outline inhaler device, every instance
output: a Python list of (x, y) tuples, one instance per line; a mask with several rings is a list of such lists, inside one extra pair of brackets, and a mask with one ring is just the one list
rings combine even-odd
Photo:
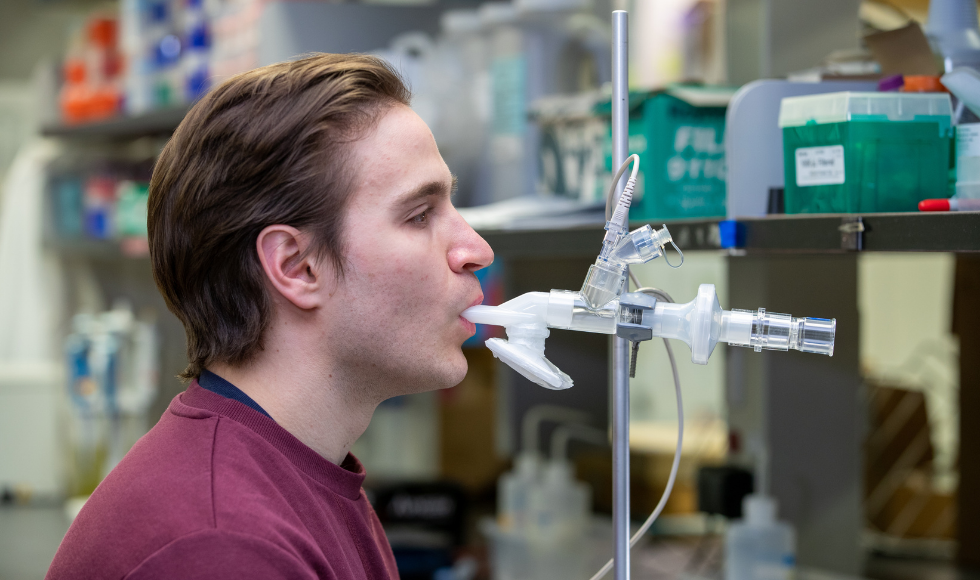
[(639, 162), (638, 156), (631, 155), (613, 179), (613, 188), (632, 161), (632, 173), (606, 226), (606, 233), (599, 256), (590, 268), (580, 291), (559, 290), (526, 293), (498, 306), (477, 305), (464, 311), (461, 316), (474, 323), (504, 326), (508, 339), (491, 338), (485, 343), (495, 356), (534, 383), (549, 389), (560, 390), (572, 387), (574, 382), (543, 355), (550, 328), (616, 335), (636, 343), (656, 337), (678, 339), (690, 346), (692, 362), (705, 365), (718, 342), (761, 350), (795, 350), (833, 356), (836, 319), (802, 318), (767, 312), (763, 307), (755, 311), (721, 309), (713, 284), (701, 284), (696, 298), (685, 304), (672, 304), (642, 293), (625, 293), (629, 266), (648, 262), (664, 255), (666, 244), (672, 244), (682, 258), (677, 267), (683, 264), (683, 255), (674, 243), (665, 224), (659, 231), (647, 224), (629, 233), (627, 219)]

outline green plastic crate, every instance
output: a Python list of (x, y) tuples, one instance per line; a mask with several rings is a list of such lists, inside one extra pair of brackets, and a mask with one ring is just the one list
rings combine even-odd
[(783, 98), (779, 123), (783, 133), (785, 184), (785, 212), (790, 213), (840, 213), (916, 211), (918, 202), (926, 198), (948, 197), (951, 134), (951, 102), (947, 94), (861, 93), (852, 92)]
[[(629, 153), (641, 155), (641, 166), (630, 215), (633, 220), (666, 220), (726, 216), (726, 181), (727, 171), (724, 148), (726, 104), (732, 95), (731, 89), (676, 86), (664, 91), (630, 96)], [(606, 170), (612, 172), (611, 132), (605, 148)]]

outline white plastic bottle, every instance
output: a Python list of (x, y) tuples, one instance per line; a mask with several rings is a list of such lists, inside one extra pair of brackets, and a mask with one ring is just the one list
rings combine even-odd
[(529, 452), (521, 452), (515, 462), (514, 470), (503, 475), (500, 479), (498, 485), (498, 524), (503, 532), (522, 536), (526, 534), (529, 500), (532, 487), (539, 483), (541, 468), (541, 460), (537, 453)]
[(791, 580), (795, 567), (795, 531), (789, 524), (776, 520), (776, 502), (774, 498), (762, 495), (748, 495), (743, 502), (744, 519), (730, 526), (726, 534), (725, 543), (725, 580)]
[(480, 16), (483, 27), (487, 32), (490, 51), (490, 66), (491, 111), (489, 133), (489, 157), (491, 169), (489, 193), (490, 200), (475, 200), (479, 203), (502, 201), (517, 196), (531, 194), (530, 166), (527, 162), (527, 69), (528, 63), (520, 17), (516, 6), (510, 2), (488, 2), (480, 7)]
[(566, 459), (549, 460), (544, 467), (542, 477), (536, 484), (531, 486), (528, 501), (527, 531), (529, 540), (537, 544), (553, 546), (561, 543), (580, 542), (585, 531), (591, 509), (591, 491), (588, 485), (575, 480), (572, 465)]
[(973, 0), (933, 0), (929, 5), (929, 12), (925, 32), (936, 50), (943, 58), (945, 72), (949, 72), (958, 67), (969, 67), (975, 70), (980, 69), (980, 27), (977, 6)]

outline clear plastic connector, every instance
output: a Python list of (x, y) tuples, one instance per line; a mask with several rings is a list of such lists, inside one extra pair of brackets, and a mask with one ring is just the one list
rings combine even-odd
[(750, 347), (759, 353), (762, 349), (773, 350), (794, 350), (831, 356), (833, 355), (837, 319), (809, 318), (803, 317), (795, 318), (790, 315), (766, 312), (762, 307), (756, 312), (741, 310), (734, 310), (724, 313), (723, 321), (729, 344)]

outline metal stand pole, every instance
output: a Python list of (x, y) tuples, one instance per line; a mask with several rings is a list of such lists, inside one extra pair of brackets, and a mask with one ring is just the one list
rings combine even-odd
[[(629, 354), (628, 341), (616, 336), (613, 349), (613, 515), (614, 537), (614, 580), (629, 580), (630, 560), (629, 542), (630, 538), (629, 463)], [(628, 156), (628, 12), (620, 10), (612, 12), (612, 168), (619, 168)], [(625, 174), (617, 188), (617, 195), (624, 188), (627, 178)]]

